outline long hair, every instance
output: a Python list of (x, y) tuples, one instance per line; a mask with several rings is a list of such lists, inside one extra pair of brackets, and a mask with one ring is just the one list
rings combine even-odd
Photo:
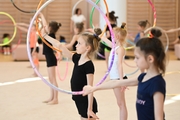
[(146, 37), (142, 38), (136, 43), (136, 47), (140, 47), (140, 50), (144, 52), (146, 57), (147, 55), (151, 54), (154, 58), (154, 65), (158, 67), (159, 70), (163, 73), (165, 73), (166, 67), (165, 68), (166, 64), (166, 56), (164, 47), (160, 39), (159, 38), (162, 34), (160, 30), (155, 28), (152, 28), (154, 29), (150, 29), (152, 30), (150, 31), (152, 35), (151, 37)]
[(94, 55), (92, 54), (97, 51), (99, 46), (99, 43), (101, 39), (98, 37), (102, 32), (100, 28), (96, 28), (95, 30), (94, 28), (94, 34), (87, 32), (82, 33), (81, 35), (85, 41), (87, 46), (88, 44), (91, 48), (88, 54), (88, 56)]

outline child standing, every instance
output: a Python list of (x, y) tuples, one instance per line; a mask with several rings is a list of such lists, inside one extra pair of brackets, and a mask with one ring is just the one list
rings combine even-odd
[[(44, 29), (43, 28), (42, 33), (45, 39), (61, 50), (63, 55), (67, 57), (68, 59), (72, 59), (73, 63), (74, 63), (74, 67), (71, 79), (71, 90), (74, 91), (80, 91), (82, 90), (84, 85), (93, 85), (94, 73), (94, 66), (92, 60), (91, 62), (91, 57), (96, 50), (97, 50), (100, 39), (100, 38), (97, 36), (101, 34), (101, 30), (99, 29), (95, 29), (95, 32), (96, 34), (85, 32), (79, 35), (78, 42), (76, 46), (76, 52), (78, 53), (72, 53), (62, 44), (55, 39), (51, 37), (45, 33)], [(91, 94), (85, 97), (81, 95), (72, 95), (72, 99), (73, 99), (76, 105), (78, 112), (80, 115), (81, 120), (94, 120), (98, 117), (95, 115), (97, 111), (97, 104), (96, 100), (93, 96), (93, 94)], [(92, 117), (94, 118), (89, 118)]]
[[(10, 55), (10, 43), (8, 43), (10, 39), (10, 34), (6, 33), (2, 35), (4, 36), (2, 37), (3, 39), (3, 44), (5, 44), (7, 45), (3, 45), (3, 51), (4, 55)], [(7, 42), (8, 44), (6, 44)]]
[[(50, 83), (57, 87), (58, 87), (58, 85), (56, 79), (56, 72), (57, 60), (53, 49), (52, 49), (43, 42), (43, 54), (45, 55), (47, 66), (48, 75)], [(61, 26), (61, 23), (59, 23), (55, 21), (50, 22), (49, 25), (47, 23), (45, 19), (43, 14), (41, 12), (39, 17), (41, 17), (42, 22), (43, 26), (46, 26), (47, 27), (46, 32), (47, 30), (48, 36), (49, 36), (55, 39), (56, 39), (56, 33)], [(51, 90), (51, 95), (49, 99), (45, 101), (42, 102), (47, 103), (50, 105), (57, 104), (58, 104), (58, 91), (54, 90), (55, 89), (49, 88), (51, 89), (50, 92)], [(47, 39), (45, 40), (51, 45), (53, 44), (49, 43)], [(60, 43), (58, 39), (57, 42), (59, 42)]]
[[(119, 17), (115, 16), (115, 12), (113, 11), (112, 11), (108, 13), (109, 15), (108, 19), (110, 22), (112, 28), (116, 27), (117, 25), (117, 18)], [(109, 59), (109, 55), (111, 50), (111, 48), (107, 46), (104, 46), (104, 53), (107, 67), (108, 69), (108, 64), (109, 60), (107, 59)], [(109, 27), (107, 27), (106, 32), (106, 37), (110, 40), (108, 41), (113, 41), (111, 40), (111, 36), (110, 32)], [(106, 15), (107, 17), (107, 14)]]
[[(127, 78), (126, 76), (124, 77), (123, 66), (123, 61), (125, 54), (125, 50), (123, 46), (124, 46), (125, 40), (127, 34), (127, 30), (126, 32), (125, 27), (126, 23), (122, 23), (121, 27), (114, 27), (115, 39), (116, 44), (115, 47), (115, 55), (114, 60), (110, 73), (109, 73), (111, 81), (112, 80), (122, 80), (124, 79), (122, 78)], [(121, 90), (125, 88), (121, 87), (118, 87), (120, 88), (114, 88), (113, 90), (116, 97), (117, 102), (120, 112), (120, 120), (127, 120), (127, 109), (126, 105), (125, 98), (124, 90)], [(105, 38), (102, 39), (102, 40), (107, 43), (108, 46), (112, 47), (112, 42)], [(109, 58), (109, 65), (110, 67), (111, 59), (113, 54), (113, 50), (111, 50)]]
[(166, 66), (165, 68), (166, 60), (166, 56), (164, 48), (162, 43), (158, 37), (160, 37), (162, 33), (161, 32), (160, 30), (154, 28), (152, 29), (151, 30), (151, 36), (142, 38), (136, 43), (135, 52), (134, 50), (135, 57), (135, 61), (139, 69), (146, 69), (148, 73), (142, 73), (136, 78), (127, 80), (113, 81), (109, 81), (102, 84), (98, 86), (90, 87), (92, 86), (85, 86), (84, 89), (84, 95), (91, 93), (98, 90), (117, 88), (121, 87), (122, 86), (138, 86), (137, 95), (136, 107), (138, 120), (163, 120), (165, 119), (164, 114), (164, 104), (166, 92), (166, 85), (165, 81), (162, 76), (165, 72)]

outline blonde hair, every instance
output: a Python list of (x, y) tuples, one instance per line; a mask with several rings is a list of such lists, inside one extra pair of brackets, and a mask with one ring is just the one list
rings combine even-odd
[(121, 37), (119, 40), (120, 43), (124, 43), (125, 41), (126, 35), (127, 37), (127, 32), (125, 28), (126, 24), (127, 23), (122, 23), (121, 27), (117, 27), (113, 28), (115, 35), (116, 37), (116, 35), (120, 35)]
[(81, 34), (81, 35), (85, 41), (87, 46), (88, 44), (91, 48), (89, 52), (88, 53), (88, 57), (92, 56), (94, 53), (95, 52), (98, 50), (100, 40), (102, 40), (98, 37), (102, 32), (100, 28), (96, 28), (95, 30), (94, 28), (94, 35), (93, 33), (85, 32)]

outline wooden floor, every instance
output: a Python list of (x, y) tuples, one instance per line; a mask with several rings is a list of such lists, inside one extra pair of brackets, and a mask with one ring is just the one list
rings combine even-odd
[[(79, 116), (75, 107), (74, 103), (71, 98), (71, 95), (59, 92), (59, 104), (55, 105), (48, 105), (41, 102), (49, 98), (50, 94), (49, 86), (44, 83), (41, 79), (37, 77), (35, 78), (31, 76), (33, 69), (26, 67), (31, 64), (27, 61), (22, 61), (14, 62), (11, 56), (0, 55), (0, 120), (79, 120)], [(166, 82), (167, 86), (167, 94), (165, 104), (165, 114), (167, 120), (180, 120), (180, 84), (180, 73), (175, 72), (170, 74), (165, 75)], [(118, 120), (118, 109), (114, 95), (111, 89), (94, 93), (98, 103), (98, 107), (99, 111), (97, 115), (99, 116), (100, 120)], [(137, 120), (136, 113), (135, 105), (136, 97), (136, 87), (129, 87), (129, 90), (126, 90), (126, 99), (128, 111), (128, 120)], [(106, 70), (106, 66), (104, 60), (95, 60), (94, 62), (96, 70), (95, 75), (95, 85), (104, 75)], [(169, 61), (167, 65), (167, 73), (174, 71), (180, 71), (180, 61), (176, 60), (173, 51), (168, 52), (169, 56)], [(69, 79), (70, 79), (73, 65), (72, 62), (68, 62), (69, 64), (68, 76), (64, 81), (60, 81), (57, 76), (59, 88), (66, 90), (70, 90)], [(42, 76), (47, 77), (47, 73), (46, 64), (43, 60), (40, 63), (40, 72)], [(62, 61), (59, 66), (61, 76), (64, 77), (64, 72), (66, 68), (66, 62)], [(136, 69), (128, 67), (124, 64), (124, 71), (128, 74), (132, 73)], [(136, 65), (131, 58), (130, 60), (126, 60), (127, 63), (131, 65)], [(138, 75), (141, 72), (139, 72), (129, 76), (130, 78)], [(127, 54), (131, 55), (134, 54), (130, 52)]]

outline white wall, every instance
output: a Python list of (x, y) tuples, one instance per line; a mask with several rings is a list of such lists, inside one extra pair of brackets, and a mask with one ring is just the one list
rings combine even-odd
[[(116, 16), (120, 17), (117, 19), (118, 25), (119, 26), (120, 26), (122, 22), (126, 22), (126, 0), (107, 0), (107, 1), (109, 12), (114, 11), (115, 11), (115, 16)], [(100, 14), (100, 21), (99, 19), (100, 27), (103, 28), (104, 28), (105, 24), (106, 24), (104, 19)], [(102, 9), (104, 12), (105, 13), (106, 13), (106, 9), (104, 3), (104, 2), (105, 1), (101, 0), (100, 5)]]

